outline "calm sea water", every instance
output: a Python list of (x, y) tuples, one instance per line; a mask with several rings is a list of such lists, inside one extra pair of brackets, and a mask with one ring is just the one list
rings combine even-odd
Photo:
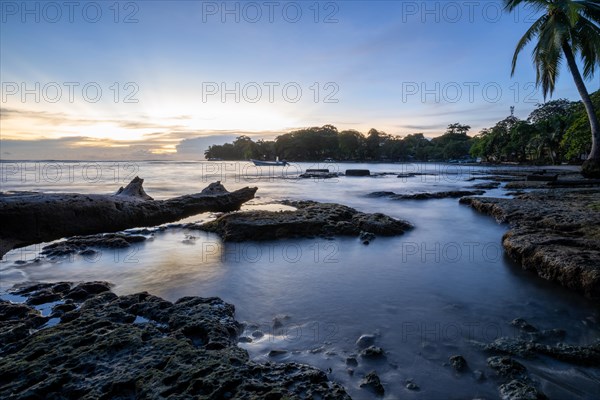
[[(328, 370), (331, 378), (343, 384), (355, 399), (371, 397), (358, 387), (363, 374), (376, 369), (386, 389), (386, 398), (498, 398), (497, 384), (486, 366), (486, 355), (472, 345), (472, 340), (489, 342), (499, 337), (518, 334), (509, 322), (519, 316), (541, 329), (565, 328), (567, 344), (589, 344), (600, 337), (598, 307), (577, 295), (523, 271), (504, 256), (500, 240), (507, 228), (461, 204), (455, 199), (404, 201), (366, 197), (373, 191), (404, 193), (461, 189), (483, 181), (467, 180), (494, 171), (489, 168), (438, 164), (320, 164), (298, 163), (286, 168), (258, 168), (248, 163), (208, 162), (75, 163), (18, 163), (0, 162), (2, 190), (29, 190), (55, 192), (112, 193), (139, 174), (149, 195), (159, 199), (195, 192), (219, 179), (230, 191), (247, 186), (258, 186), (257, 198), (243, 208), (278, 208), (270, 203), (283, 199), (305, 199), (341, 203), (366, 212), (381, 212), (413, 222), (415, 229), (398, 238), (379, 237), (366, 247), (356, 238), (286, 240), (270, 242), (224, 243), (214, 234), (175, 228), (155, 233), (153, 239), (131, 248), (118, 251), (103, 251), (93, 258), (76, 256), (53, 262), (43, 260), (35, 262), (41, 245), (11, 251), (0, 264), (0, 288), (4, 290), (22, 281), (103, 280), (114, 282), (117, 294), (147, 291), (170, 300), (189, 295), (216, 296), (236, 305), (237, 320), (248, 323), (247, 334), (258, 329), (265, 334), (261, 339), (242, 345), (256, 361), (298, 361)], [(575, 366), (544, 358), (522, 361), (550, 398), (596, 398), (600, 380), (600, 368)], [(375, 362), (361, 361), (350, 376), (344, 359), (356, 353), (355, 340), (364, 333), (377, 334), (377, 344), (387, 352), (386, 360)], [(326, 180), (296, 178), (305, 168), (325, 168), (342, 172), (348, 168), (367, 168), (373, 172), (414, 173), (424, 174), (400, 179), (395, 174), (372, 177), (342, 177)], [(478, 383), (469, 372), (457, 376), (447, 364), (449, 356), (463, 354), (472, 370), (482, 369), (489, 377)], [(418, 392), (404, 388), (407, 378), (421, 386)], [(275, 348), (289, 351), (273, 359), (267, 354)], [(186, 219), (199, 222), (214, 217), (208, 213)], [(502, 188), (487, 191), (486, 196), (504, 196)], [(273, 317), (282, 319), (283, 328), (273, 328)]]

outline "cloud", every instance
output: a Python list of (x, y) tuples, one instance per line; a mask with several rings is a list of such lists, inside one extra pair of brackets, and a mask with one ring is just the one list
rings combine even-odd
[[(75, 126), (105, 124), (113, 124), (120, 127), (128, 129), (167, 129), (176, 130), (185, 129), (184, 125), (153, 123), (148, 121), (157, 119), (146, 116), (140, 116), (136, 119), (93, 118), (85, 118), (77, 117), (61, 112), (34, 111), (30, 110), (4, 107), (0, 109), (0, 118), (6, 120), (18, 118), (34, 120), (55, 125), (68, 125)], [(178, 116), (173, 119), (185, 119), (190, 117), (184, 116)]]

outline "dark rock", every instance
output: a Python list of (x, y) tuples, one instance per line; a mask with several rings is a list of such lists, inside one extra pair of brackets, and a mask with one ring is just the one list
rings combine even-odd
[(32, 305), (39, 305), (56, 301), (62, 298), (61, 297), (60, 293), (55, 293), (49, 288), (47, 289), (43, 289), (34, 293), (29, 296), (27, 300), (27, 304)]
[(484, 182), (486, 183), (481, 183), (472, 185), (471, 188), (476, 189), (486, 189), (484, 190), (490, 189), (494, 189), (498, 188), (501, 184), (501, 182)]
[(359, 238), (363, 244), (367, 245), (377, 237), (373, 234), (369, 232), (360, 231)]
[(357, 357), (347, 357), (346, 360), (346, 365), (353, 367), (354, 367), (358, 366), (358, 362), (356, 358)]
[(419, 385), (418, 385), (411, 380), (406, 380), (405, 385), (405, 386), (408, 390), (415, 391), (419, 391), (420, 389)]
[(243, 337), (240, 337), (238, 341), (241, 343), (250, 343), (252, 342), (252, 338), (245, 336), (241, 336)]
[(365, 169), (348, 169), (345, 171), (345, 175), (348, 176), (368, 176), (370, 175), (370, 171)]
[(592, 365), (600, 363), (600, 340), (588, 345), (583, 346), (560, 343), (550, 345), (537, 342), (533, 339), (544, 339), (543, 332), (547, 332), (542, 330), (542, 333), (533, 333), (530, 339), (501, 337), (488, 344), (473, 342), (487, 352), (512, 355), (529, 358), (539, 355), (545, 355), (566, 362), (579, 365)]
[(377, 192), (373, 192), (367, 195), (369, 197), (387, 197), (394, 196), (395, 194), (394, 192), (386, 191), (379, 191)]
[(483, 345), (483, 349), (488, 352), (495, 353), (514, 355), (526, 358), (529, 358), (535, 355), (536, 349), (536, 344), (530, 340), (519, 338), (500, 337), (488, 344)]
[(510, 357), (504, 356), (495, 356), (487, 359), (487, 363), (489, 367), (495, 371), (500, 377), (512, 379), (521, 378), (526, 376), (526, 368), (521, 364)]
[(385, 353), (383, 349), (379, 347), (374, 346), (370, 346), (361, 351), (360, 356), (364, 358), (373, 359), (378, 359), (383, 358), (385, 357)]
[(458, 198), (466, 196), (471, 196), (484, 194), (486, 192), (483, 190), (476, 190), (472, 191), (464, 190), (459, 190), (455, 191), (427, 192), (408, 194), (397, 194), (393, 192), (383, 191), (369, 193), (368, 197), (388, 197), (394, 200), (424, 200), (431, 199), (454, 198)]
[(275, 350), (271, 350), (268, 355), (270, 357), (276, 357), (282, 355), (287, 354), (287, 351), (285, 350), (277, 349), (273, 349)]
[(60, 317), (66, 313), (75, 310), (78, 306), (74, 303), (61, 303), (54, 306), (53, 306), (52, 310), (51, 317), (54, 318)]
[(375, 335), (369, 334), (363, 334), (358, 338), (356, 342), (356, 346), (360, 349), (364, 349), (370, 346), (374, 345), (376, 339)]
[(385, 390), (378, 376), (375, 371), (371, 371), (366, 375), (364, 377), (361, 381), (360, 386), (362, 388), (366, 388), (370, 390), (378, 396), (382, 396), (385, 394)]
[(290, 318), (289, 316), (285, 315), (281, 316), (280, 316), (273, 318), (272, 325), (272, 329), (278, 329), (283, 327), (284, 326), (284, 322), (289, 320)]
[(142, 242), (148, 239), (144, 236), (138, 235), (132, 235), (121, 233), (112, 233), (108, 234), (102, 234), (86, 236), (75, 236), (62, 241), (45, 246), (42, 250), (41, 254), (51, 257), (60, 257), (72, 254), (78, 253), (82, 255), (92, 255), (97, 252), (90, 247), (99, 248), (118, 249), (130, 247), (133, 244)]
[(533, 386), (527, 382), (522, 380), (513, 380), (509, 382), (501, 385), (500, 384), (499, 390), (502, 400), (544, 400), (548, 398)]
[(468, 365), (467, 366), (467, 362), (462, 355), (454, 355), (449, 358), (452, 367), (458, 372), (462, 372), (466, 370)]
[[(67, 312), (56, 326), (39, 329), (46, 318), (40, 318), (39, 312), (26, 305), (0, 301), (0, 398), (212, 398), (261, 398), (270, 399), (293, 398), (350, 399), (342, 387), (329, 381), (325, 373), (307, 366), (294, 363), (279, 364), (275, 363), (258, 364), (250, 361), (247, 352), (237, 346), (240, 324), (234, 320), (234, 307), (217, 298), (184, 297), (173, 304), (144, 292), (120, 297), (110, 292), (102, 291), (103, 285), (92, 283), (75, 286), (91, 295), (75, 311)], [(138, 316), (148, 319), (147, 323), (133, 323)], [(48, 290), (48, 286), (37, 289)]]
[(262, 338), (264, 335), (264, 333), (262, 331), (256, 330), (251, 333), (251, 336), (256, 339)]
[(538, 174), (531, 174), (533, 175), (528, 175), (526, 178), (527, 181), (542, 181), (546, 182), (555, 181), (559, 178), (557, 174), (550, 174), (546, 175)]
[(464, 190), (458, 190), (454, 191), (430, 192), (417, 193), (411, 194), (395, 194), (389, 197), (394, 200), (424, 200), (433, 199), (454, 198), (458, 198), (466, 196), (470, 196), (481, 195), (486, 192), (483, 190), (474, 190), (470, 191)]
[(516, 327), (526, 332), (537, 332), (538, 330), (537, 328), (530, 324), (528, 322), (521, 318), (517, 318), (512, 321), (511, 320), (511, 325)]
[(305, 178), (326, 179), (336, 178), (340, 175), (339, 174), (334, 172), (330, 172), (329, 169), (308, 169), (302, 174), (298, 176), (301, 178)]
[(82, 301), (97, 294), (108, 291), (110, 291), (111, 284), (107, 282), (86, 282), (77, 285), (68, 292), (65, 296), (65, 298), (74, 300), (78, 301)]
[(277, 212), (267, 211), (251, 211), (226, 214), (208, 223), (188, 227), (217, 233), (226, 241), (263, 240), (272, 240), (293, 237), (311, 237), (320, 236), (329, 237), (333, 235), (358, 236), (362, 230), (378, 235), (389, 236), (399, 235), (413, 227), (407, 222), (392, 218), (379, 213), (373, 214), (362, 213), (352, 208), (337, 204), (320, 203), (309, 201), (287, 201), (282, 203), (298, 208), (297, 210)]

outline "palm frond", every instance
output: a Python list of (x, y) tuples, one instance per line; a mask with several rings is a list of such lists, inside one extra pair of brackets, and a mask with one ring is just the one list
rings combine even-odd
[(518, 43), (515, 49), (513, 57), (512, 62), (511, 76), (514, 76), (515, 71), (518, 58), (519, 54), (528, 43), (536, 36), (537, 36), (542, 29), (549, 16), (545, 15), (536, 20), (532, 25)]
[(583, 76), (587, 79), (594, 75), (596, 66), (600, 64), (600, 28), (596, 26), (592, 23), (588, 23), (582, 19), (577, 28), (574, 43), (575, 49), (580, 55), (583, 62)]
[(505, 5), (505, 9), (510, 12), (511, 12), (515, 9), (521, 5), (528, 5), (534, 8), (535, 12), (547, 9), (551, 2), (550, 0), (504, 0)]

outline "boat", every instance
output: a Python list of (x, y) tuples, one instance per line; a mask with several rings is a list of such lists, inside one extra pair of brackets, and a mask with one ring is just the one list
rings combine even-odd
[(285, 160), (281, 160), (281, 162), (278, 157), (277, 157), (275, 161), (266, 161), (251, 159), (255, 166), (285, 166), (290, 164)]

